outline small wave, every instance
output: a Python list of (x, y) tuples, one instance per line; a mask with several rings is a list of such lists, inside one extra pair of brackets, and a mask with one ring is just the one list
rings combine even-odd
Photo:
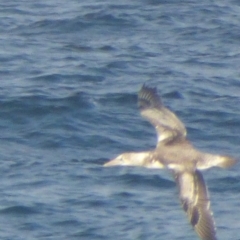
[(0, 210), (1, 215), (2, 214), (15, 215), (27, 215), (34, 214), (38, 213), (35, 208), (31, 207), (29, 207), (18, 205), (20, 206), (14, 206), (5, 208)]
[(79, 226), (80, 222), (79, 224), (79, 221), (71, 219), (72, 220), (67, 220), (55, 222), (55, 225), (60, 226), (68, 226), (72, 227), (75, 226)]

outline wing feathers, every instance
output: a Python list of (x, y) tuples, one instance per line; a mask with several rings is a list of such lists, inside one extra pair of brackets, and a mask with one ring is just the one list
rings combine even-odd
[(157, 93), (157, 88), (150, 88), (144, 85), (143, 85), (139, 93), (138, 98), (138, 107), (142, 110), (149, 108), (160, 108), (162, 107), (162, 103), (160, 98)]
[(187, 213), (189, 221), (199, 236), (203, 240), (216, 240), (216, 235), (215, 226), (210, 208), (210, 203), (208, 193), (202, 175), (199, 171), (195, 171), (194, 173), (188, 172), (175, 173), (175, 178), (178, 185), (180, 193), (180, 197), (184, 211)]
[(182, 122), (177, 118), (175, 114), (168, 109), (164, 107), (158, 94), (156, 88), (151, 88), (143, 85), (138, 95), (138, 105), (142, 116), (148, 120), (156, 129), (158, 136), (158, 142), (162, 142), (162, 141), (166, 143), (171, 141), (176, 138), (185, 137), (186, 135), (186, 130)]

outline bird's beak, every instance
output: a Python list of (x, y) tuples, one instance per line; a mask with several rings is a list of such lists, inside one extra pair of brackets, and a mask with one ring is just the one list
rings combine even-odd
[(120, 165), (121, 165), (121, 163), (119, 159), (118, 158), (114, 158), (116, 159), (113, 159), (107, 162), (102, 166), (107, 167), (115, 166)]

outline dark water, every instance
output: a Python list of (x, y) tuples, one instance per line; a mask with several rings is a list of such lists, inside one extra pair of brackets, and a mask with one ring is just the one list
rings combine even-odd
[[(98, 0), (86, 1), (10, 1), (1, 1), (0, 42), (0, 126), (1, 130), (0, 147), (0, 238), (8, 240), (23, 239), (52, 239), (117, 240), (197, 239), (180, 207), (175, 185), (167, 171), (162, 171), (134, 168), (102, 168), (104, 162), (122, 152), (132, 150), (137, 151), (154, 147), (156, 138), (154, 129), (140, 117), (136, 106), (137, 92), (143, 83), (157, 86), (165, 104), (177, 113), (187, 126), (189, 137), (197, 147), (205, 151), (229, 154), (239, 158), (240, 128), (240, 74), (239, 70), (240, 56), (240, 4), (238, 0), (198, 1), (155, 0), (125, 1)], [(239, 164), (229, 170), (213, 169), (203, 172), (209, 187), (219, 240), (240, 240), (240, 178)]]

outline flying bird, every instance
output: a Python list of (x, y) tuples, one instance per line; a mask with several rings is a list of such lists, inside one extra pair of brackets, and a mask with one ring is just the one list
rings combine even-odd
[(143, 85), (138, 94), (138, 105), (141, 115), (151, 123), (155, 127), (158, 137), (156, 149), (144, 152), (131, 152), (123, 153), (114, 159), (109, 161), (104, 164), (105, 167), (116, 166), (139, 166), (149, 168), (166, 168), (170, 170), (173, 175), (179, 190), (179, 195), (182, 207), (186, 213), (190, 223), (201, 240), (217, 240), (216, 231), (213, 215), (210, 208), (210, 201), (208, 191), (201, 172), (199, 171), (213, 167), (228, 168), (235, 164), (235, 159), (228, 156), (215, 155), (197, 150), (186, 138), (187, 132), (184, 125), (173, 112), (164, 106), (157, 92), (157, 88), (151, 88)]

